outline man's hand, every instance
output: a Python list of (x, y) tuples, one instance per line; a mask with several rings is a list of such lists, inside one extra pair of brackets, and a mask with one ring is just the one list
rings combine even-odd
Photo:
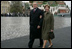
[(53, 32), (53, 30), (50, 31)]
[(41, 14), (40, 16), (40, 20), (42, 18)]
[(41, 27), (38, 25), (37, 28), (38, 29)]

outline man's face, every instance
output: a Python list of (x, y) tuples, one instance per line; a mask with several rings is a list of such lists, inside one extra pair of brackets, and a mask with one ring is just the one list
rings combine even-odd
[(33, 3), (33, 8), (37, 8), (37, 3)]

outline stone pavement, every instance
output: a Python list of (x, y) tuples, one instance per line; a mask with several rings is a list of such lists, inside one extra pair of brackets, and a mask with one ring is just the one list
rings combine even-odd
[[(10, 47), (10, 48), (28, 48), (27, 44), (28, 44), (28, 41), (29, 41), (29, 17), (1, 17), (1, 46), (2, 48), (9, 48)], [(59, 44), (60, 44), (60, 47), (70, 47), (70, 45), (69, 45), (70, 43), (69, 43), (71, 39), (70, 39), (70, 33), (71, 33), (70, 28), (71, 27), (71, 17), (54, 17), (55, 20), (55, 22), (54, 22), (54, 29), (55, 29), (56, 38), (53, 40), (53, 43), (55, 43), (54, 47), (59, 47)], [(33, 46), (35, 48), (36, 47), (36, 49), (39, 43), (38, 43), (39, 42), (38, 39), (34, 42), (34, 46)], [(66, 44), (66, 46), (63, 46), (62, 43), (64, 44), (65, 43)], [(62, 29), (59, 28), (65, 28), (62, 30)], [(59, 43), (56, 43), (56, 42), (59, 42)], [(60, 41), (62, 42), (61, 44)], [(65, 27), (67, 27), (66, 29)], [(61, 32), (60, 30), (62, 30)], [(59, 38), (57, 38), (58, 36)], [(56, 39), (58, 39), (57, 41)], [(63, 43), (63, 41), (65, 42)], [(62, 37), (62, 40), (61, 40)], [(63, 36), (65, 36), (63, 37)], [(69, 44), (67, 45), (67, 44)], [(70, 26), (70, 27), (69, 27)], [(68, 28), (69, 28), (69, 29)], [(59, 30), (59, 31), (58, 30)], [(63, 30), (64, 30), (64, 31)], [(61, 36), (61, 37), (60, 37)], [(65, 37), (65, 38), (64, 38)], [(59, 39), (60, 38), (60, 39)], [(67, 39), (66, 39), (67, 38)], [(54, 41), (55, 40), (55, 41)], [(69, 42), (68, 42), (69, 41)], [(37, 42), (37, 43), (36, 42)], [(67, 42), (67, 43), (66, 42)], [(36, 44), (35, 43), (36, 43)], [(62, 46), (61, 45), (62, 45)]]
[[(10, 39), (16, 38), (24, 36), (29, 35), (29, 17), (1, 17), (1, 41), (5, 40)], [(56, 30), (57, 29), (66, 27), (71, 26), (71, 17), (54, 17), (55, 21), (54, 22), (54, 29)]]
[[(54, 31), (55, 35), (55, 39), (52, 40), (53, 46), (52, 48), (71, 48), (71, 26), (69, 27), (61, 28)], [(5, 40), (1, 41), (1, 48), (28, 48), (29, 36), (29, 35), (25, 36), (12, 39)], [(40, 40), (36, 39), (33, 45), (33, 48), (39, 48), (38, 45), (39, 45), (39, 41)], [(48, 42), (46, 46), (46, 49), (49, 44)]]

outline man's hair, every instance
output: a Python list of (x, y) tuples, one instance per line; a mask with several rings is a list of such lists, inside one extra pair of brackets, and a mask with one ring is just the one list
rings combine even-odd
[(33, 4), (37, 4), (38, 6), (37, 2), (33, 2)]

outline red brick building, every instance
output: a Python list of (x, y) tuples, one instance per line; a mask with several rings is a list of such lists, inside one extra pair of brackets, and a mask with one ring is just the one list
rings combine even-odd
[(60, 13), (67, 13), (66, 10), (67, 9), (59, 9)]
[(65, 2), (63, 1), (56, 1), (56, 3), (61, 5), (65, 5)]

